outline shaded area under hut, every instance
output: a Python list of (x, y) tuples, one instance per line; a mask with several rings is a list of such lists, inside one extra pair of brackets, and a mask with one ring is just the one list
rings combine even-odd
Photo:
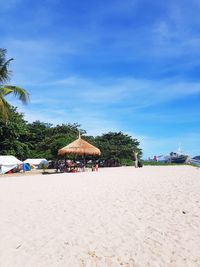
[[(82, 161), (80, 161), (77, 163), (71, 162), (73, 161), (67, 160), (65, 158), (65, 162), (63, 162), (59, 163), (60, 166), (57, 166), (57, 170), (59, 168), (61, 172), (68, 171), (76, 172), (77, 171), (84, 171), (86, 163), (85, 158), (86, 155), (96, 156), (100, 156), (102, 154), (101, 153), (100, 149), (99, 149), (81, 138), (80, 133), (79, 136), (76, 140), (64, 147), (58, 150), (58, 154), (59, 156), (74, 155), (81, 155), (82, 157)], [(98, 168), (96, 161), (92, 166), (92, 170), (97, 170)]]

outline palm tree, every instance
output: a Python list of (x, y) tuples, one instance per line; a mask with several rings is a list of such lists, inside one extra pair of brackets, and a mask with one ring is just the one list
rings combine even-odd
[(19, 87), (10, 85), (6, 85), (6, 84), (10, 79), (11, 70), (10, 72), (8, 69), (9, 65), (13, 58), (6, 60), (6, 49), (4, 49), (0, 48), (0, 118), (6, 121), (8, 120), (10, 111), (10, 104), (6, 101), (5, 97), (10, 94), (12, 94), (25, 104), (26, 103), (27, 103), (29, 99), (29, 95), (27, 91)]

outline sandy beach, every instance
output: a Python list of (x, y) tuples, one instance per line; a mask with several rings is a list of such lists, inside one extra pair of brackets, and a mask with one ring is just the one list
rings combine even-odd
[(200, 267), (200, 169), (193, 167), (185, 166), (149, 167), (138, 169), (131, 167), (107, 168), (99, 169), (99, 172), (70, 173), (45, 175), (5, 175), (0, 178), (0, 266), (5, 267), (85, 267), (104, 267), (130, 266), (143, 267)]

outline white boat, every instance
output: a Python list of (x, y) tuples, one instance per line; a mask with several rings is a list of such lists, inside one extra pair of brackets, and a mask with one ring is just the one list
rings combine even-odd
[(172, 152), (168, 155), (162, 156), (164, 155), (158, 156), (158, 161), (160, 161), (168, 163), (186, 163), (188, 161), (189, 157), (189, 156), (185, 154), (181, 151), (180, 146), (179, 147), (177, 152)]

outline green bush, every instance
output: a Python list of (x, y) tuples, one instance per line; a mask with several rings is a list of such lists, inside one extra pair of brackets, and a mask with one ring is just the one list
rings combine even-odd
[(124, 166), (133, 166), (133, 160), (129, 159), (121, 159), (121, 165)]
[(41, 162), (40, 167), (43, 171), (44, 174), (45, 172), (48, 167), (45, 163), (42, 163)]

